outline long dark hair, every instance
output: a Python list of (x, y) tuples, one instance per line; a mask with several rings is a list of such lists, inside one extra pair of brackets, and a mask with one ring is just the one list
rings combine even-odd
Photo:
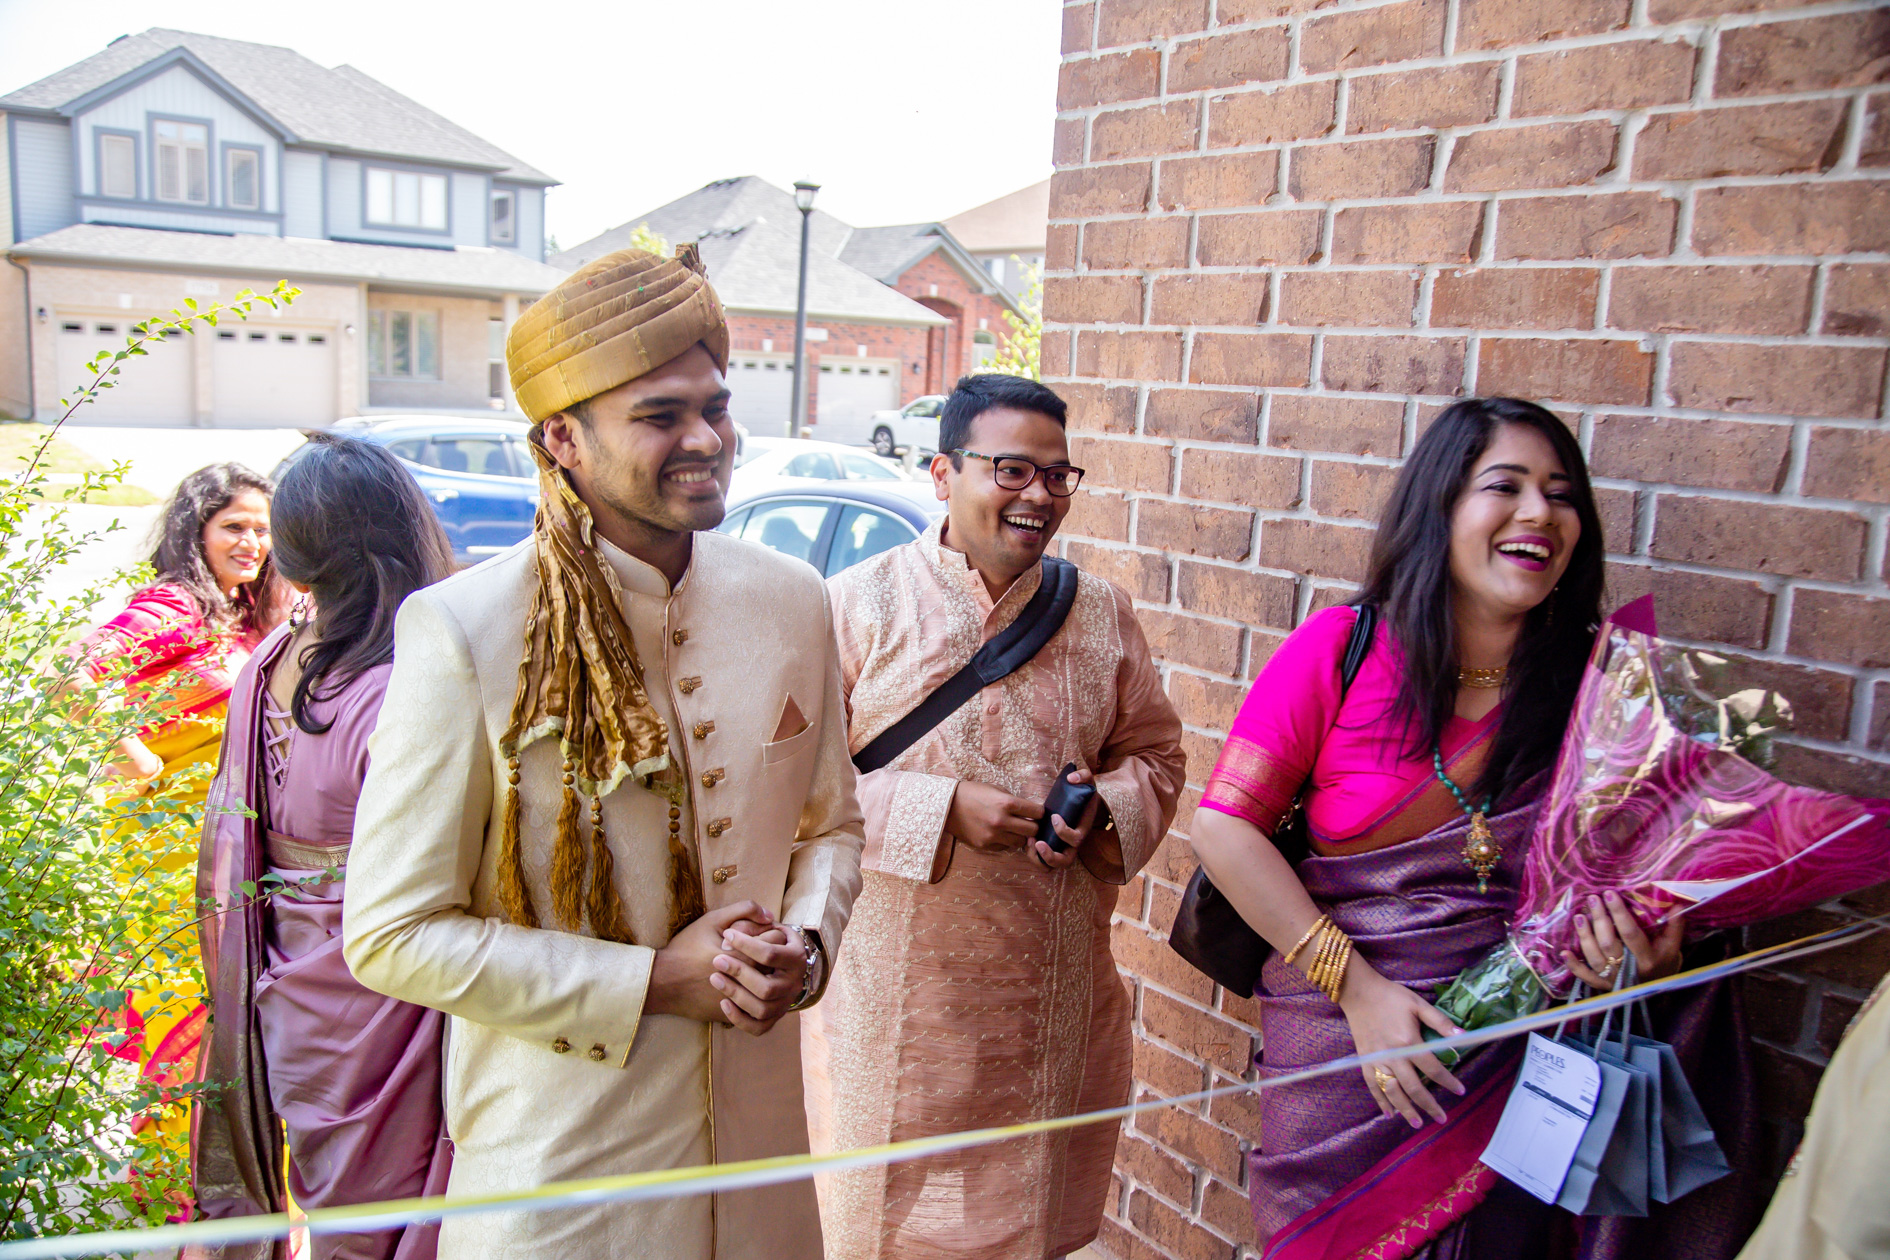
[(394, 619), (404, 598), (454, 571), (449, 542), (414, 479), (391, 453), (377, 444), (318, 432), (310, 437), (311, 446), (284, 475), (271, 512), (277, 562), (284, 577), (310, 588), (316, 602), (316, 642), (304, 650), (291, 708), (297, 727), (313, 735), (327, 731), (333, 724), (315, 719), (311, 702), (334, 695), (364, 671), (392, 660)]
[(150, 560), (161, 582), (181, 587), (189, 594), (213, 629), (264, 632), (280, 622), (288, 604), (288, 591), (276, 573), (273, 548), (267, 549), (257, 577), (239, 587), (232, 597), (225, 595), (209, 565), (203, 539), (206, 524), (241, 494), (250, 490), (269, 498), (276, 488), (269, 479), (236, 462), (210, 464), (184, 477), (161, 512)]
[(1378, 526), (1368, 577), (1358, 602), (1376, 604), (1403, 656), (1403, 679), (1396, 709), (1411, 735), (1411, 753), (1428, 757), (1455, 708), (1459, 664), (1449, 567), (1453, 512), (1476, 465), (1501, 425), (1526, 426), (1545, 437), (1569, 478), (1569, 496), (1580, 520), (1580, 533), (1565, 572), (1549, 597), (1528, 614), (1508, 667), (1505, 708), (1489, 760), (1471, 795), (1499, 801), (1555, 758), (1599, 619), (1604, 580), (1604, 539), (1585, 462), (1577, 441), (1561, 421), (1537, 404), (1510, 398), (1468, 399), (1448, 407), (1423, 434), (1403, 466)]

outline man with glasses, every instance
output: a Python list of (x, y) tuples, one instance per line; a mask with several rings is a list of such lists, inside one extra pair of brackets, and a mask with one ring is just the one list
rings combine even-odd
[[(817, 1148), (843, 1149), (1116, 1106), (1129, 1100), (1130, 1000), (1110, 953), (1109, 923), (1119, 890), (1145, 864), (1167, 831), (1185, 775), (1180, 728), (1126, 594), (1096, 576), (1078, 573), (1076, 598), (1060, 628), (1025, 665), (983, 689), (889, 763), (857, 782), (866, 828), (864, 883), (825, 1002), (803, 1026), (811, 1134)], [(856, 754), (971, 660), (980, 645), (1019, 618), (1044, 580), (1043, 554), (1068, 513), (1084, 472), (1070, 463), (1063, 399), (1028, 378), (983, 374), (962, 379), (944, 407), (931, 479), (948, 513), (922, 537), (842, 572), (829, 583), (848, 705), (850, 749)], [(1109, 1184), (1117, 1126), (1096, 1125), (883, 1167), (831, 1174), (821, 1202), (828, 1260), (948, 1256), (1038, 1260), (1067, 1255), (1095, 1238)], [(1046, 796), (1067, 764), (1072, 783), (1093, 783), (1097, 794), (1072, 826), (1052, 819), (1062, 852), (1036, 838)]]

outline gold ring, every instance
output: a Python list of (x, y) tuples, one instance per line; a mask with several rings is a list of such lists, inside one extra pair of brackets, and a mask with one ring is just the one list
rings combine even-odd
[(1392, 1085), (1398, 1083), (1395, 1074), (1380, 1066), (1373, 1065), (1373, 1073), (1381, 1092), (1387, 1092)]

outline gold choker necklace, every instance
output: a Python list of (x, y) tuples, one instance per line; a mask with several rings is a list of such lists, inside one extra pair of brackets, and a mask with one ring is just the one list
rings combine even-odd
[(1500, 666), (1489, 668), (1460, 668), (1458, 672), (1458, 681), (1461, 686), (1476, 689), (1491, 689), (1501, 687), (1505, 679), (1507, 666)]

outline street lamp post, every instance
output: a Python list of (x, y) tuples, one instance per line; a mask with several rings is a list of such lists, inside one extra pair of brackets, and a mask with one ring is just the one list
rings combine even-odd
[(788, 433), (791, 438), (805, 436), (809, 389), (806, 357), (807, 285), (811, 213), (819, 185), (802, 181), (794, 184), (795, 203), (802, 215), (797, 302), (795, 325), (793, 382), (794, 390)]

